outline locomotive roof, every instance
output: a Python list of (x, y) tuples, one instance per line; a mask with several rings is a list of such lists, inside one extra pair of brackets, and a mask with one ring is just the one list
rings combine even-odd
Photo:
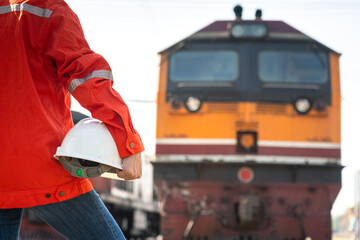
[(315, 42), (331, 51), (337, 53), (333, 50), (305, 34), (284, 22), (282, 21), (275, 21), (253, 20), (239, 20), (231, 21), (216, 21), (208, 25), (196, 32), (182, 40), (163, 50), (159, 52), (160, 54), (167, 51), (171, 50), (175, 50), (180, 48), (187, 42), (213, 40), (213, 41), (222, 40), (230, 40), (230, 34), (228, 30), (233, 23), (241, 22), (246, 23), (262, 23), (266, 25), (268, 29), (268, 34), (267, 39), (292, 41), (302, 41)]
[(268, 27), (270, 35), (271, 34), (279, 33), (282, 34), (296, 34), (303, 37), (307, 37), (307, 36), (294, 28), (287, 24), (282, 21), (271, 21), (253, 20), (255, 21), (249, 20), (242, 20), (240, 21), (216, 21), (212, 23), (200, 30), (195, 33), (194, 35), (206, 33), (215, 33), (215, 32), (224, 34), (228, 30), (228, 26), (233, 23), (236, 22), (253, 23), (251, 22), (263, 23)]

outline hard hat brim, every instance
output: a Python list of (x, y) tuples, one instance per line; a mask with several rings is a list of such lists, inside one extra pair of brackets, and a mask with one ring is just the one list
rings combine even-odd
[[(103, 163), (100, 158), (97, 158), (93, 156), (87, 156), (82, 154), (76, 153), (67, 153), (62, 151), (60, 146), (59, 148), (58, 146), (56, 154), (54, 156), (55, 159), (59, 160), (59, 157), (63, 156), (66, 157), (70, 157), (77, 158), (81, 159), (95, 162), (99, 163)], [(111, 162), (113, 163), (107, 163), (106, 165), (122, 170), (123, 169), (122, 165), (122, 161), (118, 163)]]

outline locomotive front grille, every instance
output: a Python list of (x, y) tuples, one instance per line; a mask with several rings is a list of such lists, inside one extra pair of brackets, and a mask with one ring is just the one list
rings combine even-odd
[(208, 105), (207, 112), (212, 113), (237, 113), (238, 111), (238, 104), (236, 103), (209, 103)]
[(286, 105), (284, 104), (271, 104), (263, 103), (260, 103), (256, 104), (256, 112), (259, 114), (279, 114), (284, 115), (288, 114), (288, 110)]

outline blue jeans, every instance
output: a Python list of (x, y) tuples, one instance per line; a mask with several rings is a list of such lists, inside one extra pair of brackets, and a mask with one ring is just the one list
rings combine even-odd
[[(101, 200), (96, 192), (92, 190), (73, 199), (61, 202), (27, 208), (43, 220), (58, 232), (66, 238), (72, 240), (124, 240), (125, 238), (121, 230), (118, 225)], [(22, 207), (15, 209), (0, 209), (0, 240), (17, 240), (19, 236), (21, 222), (23, 211)]]

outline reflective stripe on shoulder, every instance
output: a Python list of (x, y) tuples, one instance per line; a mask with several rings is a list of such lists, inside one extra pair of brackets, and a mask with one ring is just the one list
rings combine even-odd
[(91, 73), (84, 78), (77, 79), (73, 79), (70, 83), (68, 89), (68, 91), (72, 94), (77, 87), (84, 83), (88, 80), (94, 78), (105, 78), (105, 79), (113, 81), (113, 76), (111, 71), (105, 70), (96, 70)]
[(44, 9), (39, 7), (33, 6), (29, 4), (23, 3), (20, 4), (13, 4), (5, 6), (0, 7), (0, 14), (4, 14), (8, 13), (15, 12), (25, 11), (40, 17), (50, 18), (50, 16), (54, 12), (48, 9)]

